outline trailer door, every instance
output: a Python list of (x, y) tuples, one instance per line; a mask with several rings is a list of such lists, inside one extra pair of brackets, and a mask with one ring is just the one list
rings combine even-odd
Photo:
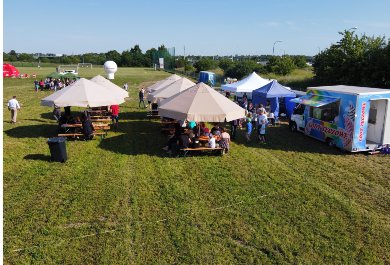
[(389, 100), (385, 99), (380, 99), (376, 100), (370, 100), (370, 107), (368, 120), (367, 137), (367, 141), (369, 141), (378, 144), (384, 144), (390, 142), (390, 112), (388, 116), (386, 112), (390, 111)]
[(386, 99), (387, 103), (385, 114), (385, 120), (383, 136), (383, 143), (381, 144), (390, 144), (390, 101), (388, 98), (387, 100)]

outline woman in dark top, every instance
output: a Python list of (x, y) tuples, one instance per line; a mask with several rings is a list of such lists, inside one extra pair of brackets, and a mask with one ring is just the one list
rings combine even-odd
[(188, 134), (184, 133), (182, 133), (179, 137), (179, 148), (188, 148), (191, 142), (191, 141)]
[(91, 140), (93, 137), (94, 128), (92, 123), (88, 116), (87, 115), (83, 115), (82, 124), (82, 130), (85, 137), (85, 140)]

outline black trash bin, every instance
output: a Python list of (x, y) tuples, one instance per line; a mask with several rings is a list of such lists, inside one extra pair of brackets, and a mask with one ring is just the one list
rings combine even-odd
[(67, 160), (66, 143), (65, 145), (66, 138), (62, 137), (52, 137), (54, 138), (49, 138), (47, 142), (48, 143), (51, 155), (51, 161), (61, 162), (65, 162)]

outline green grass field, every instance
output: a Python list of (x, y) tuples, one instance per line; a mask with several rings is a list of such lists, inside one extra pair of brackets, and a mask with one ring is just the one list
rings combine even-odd
[[(116, 74), (114, 82), (120, 86), (129, 81), (130, 99), (121, 106), (119, 132), (109, 132), (107, 139), (88, 141), (67, 141), (68, 162), (64, 163), (50, 163), (47, 139), (56, 135), (56, 124), (51, 115), (52, 108), (40, 106), (40, 99), (52, 92), (34, 92), (32, 79), (5, 79), (3, 92), (4, 132), (4, 263), (9, 264), (325, 264), (390, 264), (390, 157), (380, 155), (344, 154), (304, 135), (290, 133), (285, 125), (268, 129), (269, 144), (261, 145), (256, 142), (246, 143), (243, 130), (228, 155), (179, 158), (167, 157), (162, 149), (168, 138), (161, 134), (159, 122), (145, 120), (145, 109), (138, 109), (137, 92), (140, 86), (164, 78), (169, 74), (146, 69), (120, 68)], [(10, 124), (6, 102), (15, 94), (23, 105), (16, 125)], [(50, 68), (20, 68), (22, 73), (36, 73), (41, 77), (55, 70)], [(100, 67), (91, 70), (81, 69), (80, 75), (89, 78), (105, 72)]]

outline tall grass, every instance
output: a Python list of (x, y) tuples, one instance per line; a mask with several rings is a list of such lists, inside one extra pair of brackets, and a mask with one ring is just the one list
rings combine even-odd
[[(65, 163), (50, 163), (46, 139), (56, 135), (56, 125), (50, 114), (52, 110), (39, 104), (40, 100), (52, 92), (34, 92), (32, 79), (5, 79), (3, 94), (5, 101), (15, 94), (23, 105), (16, 125), (9, 124), (9, 111), (4, 106), (4, 264), (264, 264), (386, 264), (390, 262), (390, 173), (388, 156), (368, 156), (364, 154), (344, 154), (306, 136), (289, 132), (285, 124), (268, 129), (269, 144), (261, 145), (253, 139), (249, 144), (245, 140), (241, 130), (228, 155), (175, 158), (167, 156), (162, 149), (168, 138), (159, 132), (160, 122), (147, 120), (145, 110), (138, 108), (137, 93), (139, 87), (163, 78), (169, 74), (147, 69), (119, 68), (114, 81), (118, 86), (129, 81), (130, 99), (121, 106), (119, 131), (110, 133), (103, 141), (66, 141), (69, 160)], [(103, 69), (80, 69), (80, 75), (89, 78), (97, 74), (104, 74)], [(55, 69), (21, 69), (24, 73), (36, 72), (40, 79)]]

